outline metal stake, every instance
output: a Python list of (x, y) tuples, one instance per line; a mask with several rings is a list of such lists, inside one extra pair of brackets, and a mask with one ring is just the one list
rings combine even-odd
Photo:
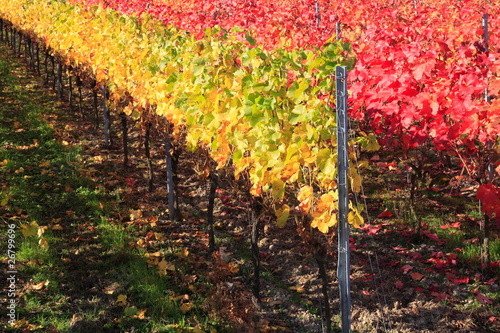
[(347, 66), (336, 66), (336, 97), (337, 119), (337, 137), (338, 159), (338, 194), (339, 198), (338, 203), (339, 207), (338, 220), (338, 263), (337, 272), (340, 295), (340, 309), (342, 333), (349, 333), (351, 324), (350, 305), (351, 301), (350, 294), (350, 259), (349, 236), (349, 225), (347, 219), (349, 208), (349, 204), (347, 184), (348, 156), (347, 145), (348, 122), (347, 115)]

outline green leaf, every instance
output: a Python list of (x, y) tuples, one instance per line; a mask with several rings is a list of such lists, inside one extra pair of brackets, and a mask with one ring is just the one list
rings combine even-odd
[(247, 41), (251, 46), (255, 46), (256, 44), (256, 40), (254, 38), (247, 34), (246, 36), (245, 34), (245, 37)]
[(138, 310), (136, 306), (132, 306), (130, 307), (126, 307), (124, 310), (124, 315), (128, 317), (132, 317), (132, 316), (136, 315)]

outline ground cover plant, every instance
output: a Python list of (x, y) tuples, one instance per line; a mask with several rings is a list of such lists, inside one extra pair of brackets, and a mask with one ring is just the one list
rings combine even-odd
[[(86, 332), (100, 327), (108, 331), (254, 331), (331, 332), (339, 329), (338, 304), (334, 270), (337, 199), (332, 73), (336, 65), (348, 65), (350, 73), (352, 120), (350, 186), (353, 191), (349, 221), (355, 228), (351, 239), (353, 327), (356, 331), (444, 331), (491, 332), (498, 329), (498, 171), (497, 39), (494, 33), (498, 8), (479, 1), (465, 1), (447, 7), (447, 21), (432, 15), (445, 9), (440, 1), (374, 3), (379, 20), (363, 16), (371, 11), (343, 7), (357, 19), (334, 28), (342, 41), (335, 41), (332, 23), (339, 23), (328, 2), (297, 2), (304, 15), (284, 15), (297, 39), (271, 33), (280, 23), (252, 26), (252, 20), (237, 21), (233, 2), (200, 7), (190, 14), (167, 1), (150, 3), (144, 10), (129, 11), (145, 3), (106, 2), (115, 9), (51, 2), (46, 6), (36, 2), (10, 1), (3, 5), (0, 36), (12, 49), (2, 67), (5, 91), (1, 202), (7, 240), (18, 227), (18, 315), (20, 320), (5, 329)], [(8, 64), (12, 52), (22, 59), (31, 73), (43, 76), (35, 81), (16, 83)], [(159, 8), (173, 10), (189, 27), (166, 26)], [(32, 103), (42, 81), (54, 90), (58, 103), (43, 95)], [(272, 10), (251, 11), (251, 16), (265, 18)], [(318, 31), (313, 40), (301, 38), (307, 31)], [(270, 29), (262, 41), (256, 27)], [(274, 3), (286, 14), (288, 1)]]

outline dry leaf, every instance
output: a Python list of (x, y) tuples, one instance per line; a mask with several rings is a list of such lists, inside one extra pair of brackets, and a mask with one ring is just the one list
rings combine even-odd
[(22, 225), (20, 226), (21, 232), (25, 238), (36, 235), (38, 231), (39, 226), (38, 226), (37, 222), (33, 221), (28, 225)]
[(127, 295), (121, 294), (120, 295), (119, 294), (115, 303), (120, 306), (124, 306), (128, 303), (127, 300)]
[(49, 245), (46, 239), (47, 238), (41, 238), (39, 241), (40, 248), (41, 247), (45, 249), (48, 249), (49, 247)]
[(188, 302), (189, 303), (183, 303), (180, 308), (180, 309), (184, 314), (190, 311), (194, 306), (193, 304)]

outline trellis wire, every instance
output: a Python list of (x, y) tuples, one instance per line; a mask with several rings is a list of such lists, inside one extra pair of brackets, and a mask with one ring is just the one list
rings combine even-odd
[[(382, 314), (386, 314), (384, 308), (388, 309), (387, 302), (386, 293), (383, 282), (380, 284), (381, 288), (381, 292), (379, 293), (379, 289), (377, 284), (377, 280), (382, 282), (382, 275), (379, 261), (375, 246), (371, 246), (367, 244), (369, 248), (367, 250), (367, 254), (370, 267), (372, 273), (377, 279), (374, 279), (374, 288), (376, 292), (377, 300), (381, 310)], [(382, 317), (382, 323), (386, 332), (392, 329), (390, 316), (391, 315), (387, 314), (388, 318)], [(363, 185), (361, 181), (361, 189), (360, 187), (361, 198), (363, 198), (363, 203), (364, 207), (367, 207), (366, 197)], [(371, 224), (371, 218), (367, 210), (365, 208), (365, 220), (367, 224)], [(359, 173), (359, 165), (357, 157), (357, 154), (353, 154), (354, 156), (354, 161), (356, 168)], [(359, 200), (357, 193), (353, 191), (355, 203), (358, 204)], [(371, 239), (371, 244), (375, 244), (375, 240), (372, 234), (367, 236)], [(373, 263), (372, 257), (370, 253), (372, 250), (375, 258)]]

